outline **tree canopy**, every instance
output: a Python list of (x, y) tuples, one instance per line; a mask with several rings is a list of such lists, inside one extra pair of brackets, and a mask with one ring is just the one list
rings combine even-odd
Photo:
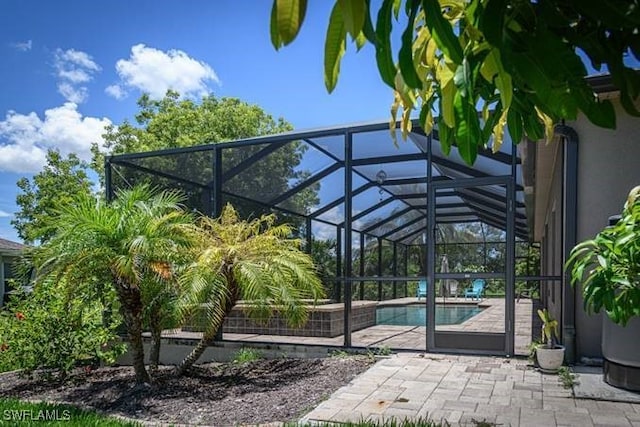
[(16, 203), (20, 208), (11, 223), (16, 229), (19, 236), (27, 243), (46, 242), (56, 231), (58, 211), (63, 207), (67, 206), (76, 194), (89, 194), (92, 184), (87, 174), (88, 170), (87, 164), (79, 159), (75, 154), (71, 154), (66, 158), (57, 151), (51, 149), (46, 156), (47, 162), (42, 171), (34, 175), (32, 179), (22, 178), (16, 183), (21, 192), (16, 199)]
[[(374, 46), (379, 75), (394, 92), (391, 126), (394, 135), (396, 117), (401, 109), (403, 138), (411, 130), (411, 113), (418, 111), (421, 124), (428, 133), (433, 129), (436, 119), (439, 138), (445, 152), (455, 143), (466, 162), (473, 165), (479, 146), (491, 145), (494, 150), (499, 150), (507, 125), (514, 144), (526, 136), (534, 140), (553, 138), (553, 124), (562, 119), (574, 120), (581, 111), (596, 126), (615, 129), (616, 117), (611, 101), (598, 98), (585, 80), (588, 64), (596, 70), (610, 73), (614, 84), (620, 91), (621, 104), (629, 115), (640, 116), (634, 103), (640, 94), (640, 76), (624, 62), (627, 57), (638, 60), (640, 51), (640, 8), (637, 0), (571, 1), (564, 0), (532, 1), (500, 0), (383, 0), (376, 12), (368, 0), (336, 0), (329, 19), (324, 50), (324, 71), (326, 88), (330, 93), (337, 84), (341, 59), (345, 53), (347, 40), (351, 39), (358, 49), (368, 43)], [(296, 39), (305, 17), (307, 0), (274, 0), (271, 17), (271, 39), (276, 50)], [(399, 50), (392, 47), (393, 25), (402, 31)]]
[[(102, 174), (105, 154), (118, 154), (150, 151), (216, 143), (290, 131), (293, 127), (282, 118), (275, 120), (258, 106), (249, 104), (236, 98), (217, 98), (212, 95), (206, 96), (198, 103), (188, 99), (181, 99), (178, 93), (170, 90), (162, 100), (153, 100), (144, 94), (138, 101), (140, 110), (135, 116), (135, 124), (126, 121), (120, 125), (107, 127), (104, 137), (105, 141), (102, 147), (94, 143), (92, 168)], [(290, 180), (306, 178), (308, 172), (296, 169), (307, 146), (297, 142), (293, 142), (279, 148), (244, 171), (236, 174), (225, 181), (223, 190), (251, 199), (262, 200), (267, 189), (277, 195), (287, 191)], [(210, 185), (213, 179), (213, 163), (212, 152), (198, 154), (155, 157), (145, 159), (144, 167), (168, 174), (174, 173), (187, 180), (202, 185)], [(200, 190), (186, 184), (155, 176), (152, 184), (181, 189), (190, 197), (189, 204), (207, 214), (207, 207)], [(227, 149), (223, 153), (224, 172), (251, 158), (264, 147), (252, 146), (239, 150)], [(287, 201), (289, 208), (303, 213), (316, 199), (317, 187), (311, 186)], [(264, 213), (265, 209), (238, 198), (228, 200), (238, 208), (243, 217), (254, 216)], [(150, 175), (132, 168), (126, 170), (128, 183), (134, 183), (149, 179)]]

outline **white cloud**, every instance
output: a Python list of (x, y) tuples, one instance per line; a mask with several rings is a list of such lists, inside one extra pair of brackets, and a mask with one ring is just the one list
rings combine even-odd
[(86, 87), (76, 87), (69, 83), (65, 82), (58, 83), (58, 90), (61, 95), (70, 102), (77, 104), (83, 103), (88, 97), (88, 91)]
[(91, 158), (90, 148), (92, 143), (103, 143), (102, 135), (105, 126), (112, 123), (108, 118), (83, 117), (77, 109), (77, 105), (71, 102), (67, 102), (62, 106), (46, 110), (42, 120), (34, 111), (28, 114), (20, 114), (14, 111), (8, 112), (4, 121), (0, 121), (0, 171), (23, 173), (37, 172), (41, 170), (46, 161), (46, 152), (53, 148), (57, 149), (64, 155), (74, 152), (83, 160), (87, 160)]
[(68, 101), (78, 104), (84, 102), (88, 97), (88, 88), (82, 84), (90, 82), (93, 78), (95, 73), (100, 71), (102, 67), (95, 63), (90, 55), (84, 52), (73, 49), (63, 50), (58, 48), (54, 54), (54, 66), (58, 80), (58, 92)]
[[(317, 221), (312, 222), (312, 231), (315, 238), (319, 240), (327, 240), (331, 239), (336, 240), (336, 226)], [(344, 221), (344, 209), (342, 205), (331, 209), (319, 217), (326, 221), (337, 224)]]
[(13, 217), (13, 214), (6, 212), (2, 210), (0, 210), (0, 218), (4, 218)]
[(105, 88), (105, 92), (109, 95), (118, 100), (124, 99), (127, 95), (126, 90), (124, 89), (120, 86), (116, 84), (108, 86), (109, 87)]
[(26, 40), (28, 41), (11, 43), (10, 46), (15, 49), (23, 52), (30, 51), (32, 48), (32, 40)]
[(73, 49), (69, 49), (65, 51), (60, 50), (62, 49), (57, 49), (56, 54), (56, 58), (64, 63), (68, 64), (72, 64), (84, 69), (92, 71), (100, 71), (100, 66), (95, 63), (90, 55), (84, 52)]
[(140, 44), (132, 47), (129, 59), (119, 59), (116, 64), (116, 70), (120, 78), (119, 83), (107, 87), (106, 92), (115, 98), (120, 99), (125, 96), (125, 92), (128, 88), (132, 88), (149, 93), (152, 98), (158, 99), (163, 97), (168, 89), (172, 89), (184, 96), (203, 96), (209, 92), (208, 83), (213, 82), (220, 85), (218, 77), (214, 71), (208, 64), (190, 57), (184, 52), (179, 50), (170, 50), (166, 52)]

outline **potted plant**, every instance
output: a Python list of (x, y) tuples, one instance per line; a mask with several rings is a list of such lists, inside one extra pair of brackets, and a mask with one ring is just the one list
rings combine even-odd
[(585, 308), (590, 312), (599, 312), (604, 309), (607, 315), (603, 317), (602, 349), (604, 358), (605, 380), (612, 385), (633, 390), (640, 390), (640, 305), (640, 185), (631, 190), (620, 216), (614, 220), (592, 239), (581, 243), (574, 248), (566, 266), (570, 270), (572, 286), (581, 285)]
[(539, 367), (543, 372), (556, 373), (562, 365), (564, 360), (565, 347), (559, 344), (557, 340), (558, 332), (558, 321), (553, 318), (546, 308), (543, 310), (538, 310), (537, 312), (542, 322), (541, 335), (542, 343), (536, 347), (536, 356)]

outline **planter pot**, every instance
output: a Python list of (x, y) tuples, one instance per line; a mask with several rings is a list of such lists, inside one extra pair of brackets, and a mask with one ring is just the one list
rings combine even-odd
[(636, 317), (631, 319), (625, 328), (614, 323), (605, 315), (603, 315), (602, 350), (604, 361), (604, 381), (613, 386), (635, 391), (640, 391), (640, 339), (640, 318)]
[(554, 348), (537, 347), (536, 352), (536, 357), (540, 368), (543, 372), (552, 373), (556, 373), (562, 365), (564, 360), (565, 347), (558, 345)]

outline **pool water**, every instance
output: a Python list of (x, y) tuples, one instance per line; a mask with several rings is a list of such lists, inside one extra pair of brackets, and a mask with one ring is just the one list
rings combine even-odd
[[(422, 304), (415, 304), (413, 305), (378, 307), (376, 310), (376, 324), (381, 325), (426, 326), (426, 306)], [(436, 325), (445, 325), (460, 324), (483, 310), (475, 305), (436, 305)]]

